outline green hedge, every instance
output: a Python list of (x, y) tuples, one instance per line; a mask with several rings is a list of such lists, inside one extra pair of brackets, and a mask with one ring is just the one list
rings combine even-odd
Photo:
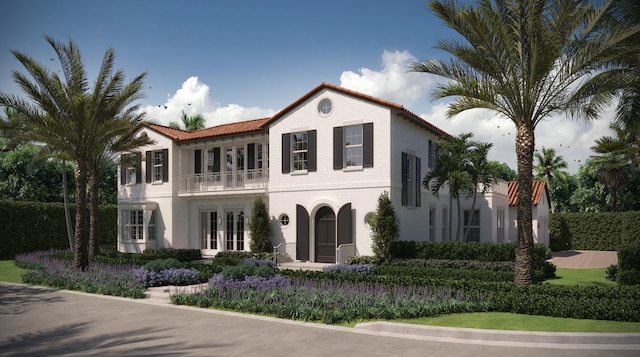
[[(404, 241), (394, 241), (391, 247), (393, 259), (433, 259), (456, 260), (472, 260), (490, 262), (515, 261), (515, 243), (501, 243), (497, 244), (489, 242), (471, 242), (467, 243), (457, 242)], [(534, 245), (534, 258), (537, 264), (551, 258), (551, 251), (543, 244), (538, 243)]]
[(555, 213), (550, 216), (550, 246), (553, 251), (570, 250), (598, 250), (611, 251), (616, 250), (621, 246), (627, 244), (640, 243), (640, 210), (614, 213), (607, 212), (597, 213), (588, 212), (572, 213)]
[[(21, 202), (0, 201), (0, 259), (12, 259), (16, 254), (41, 250), (56, 249), (63, 249), (69, 247), (65, 222), (64, 207), (62, 203)], [(99, 227), (101, 244), (115, 246), (117, 242), (117, 205), (104, 205), (100, 207), (99, 218), (100, 222)], [(75, 207), (71, 206), (72, 224), (75, 220)]]

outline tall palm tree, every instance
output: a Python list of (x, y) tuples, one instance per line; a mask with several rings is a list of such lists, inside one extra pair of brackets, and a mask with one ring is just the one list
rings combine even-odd
[(105, 109), (112, 104), (109, 95), (114, 93), (110, 88), (110, 75), (102, 72), (109, 68), (102, 65), (95, 87), (91, 91), (79, 49), (71, 39), (66, 45), (48, 36), (44, 37), (55, 51), (62, 67), (63, 79), (32, 58), (16, 50), (11, 51), (15, 58), (22, 64), (33, 80), (29, 79), (26, 75), (17, 71), (12, 72), (14, 80), (27, 95), (29, 102), (14, 95), (0, 93), (0, 104), (14, 109), (22, 115), (32, 139), (46, 144), (72, 158), (75, 164), (74, 171), (76, 190), (76, 213), (74, 255), (74, 266), (84, 270), (88, 265), (88, 239), (87, 186), (89, 163), (96, 151), (95, 144), (102, 141), (104, 136), (101, 126), (110, 110)]
[[(412, 71), (431, 73), (451, 80), (440, 85), (433, 94), (434, 100), (453, 96), (457, 99), (451, 104), (447, 113), (449, 118), (469, 109), (484, 108), (493, 110), (514, 122), (516, 129), (515, 147), (518, 165), (518, 232), (514, 281), (520, 285), (534, 284), (532, 210), (531, 206), (533, 159), (536, 125), (554, 114), (567, 112), (590, 119), (596, 118), (600, 109), (611, 102), (614, 95), (609, 91), (592, 86), (582, 87), (582, 80), (605, 67), (616, 52), (625, 50), (618, 45), (637, 33), (640, 25), (636, 24), (628, 26), (604, 24), (611, 12), (611, 0), (597, 8), (583, 0), (478, 0), (475, 5), (463, 4), (449, 0), (432, 0), (428, 5), (447, 25), (462, 36), (464, 40), (440, 40), (436, 46), (453, 56), (450, 60), (440, 59), (413, 63), (410, 67)], [(609, 87), (620, 84), (608, 83)], [(608, 26), (605, 32), (603, 26)]]
[[(534, 168), (536, 175), (546, 178), (550, 191), (552, 188), (554, 180), (564, 183), (567, 181), (568, 173), (562, 170), (568, 167), (567, 163), (561, 155), (556, 155), (555, 149), (542, 147), (541, 152), (535, 152), (534, 157), (536, 161)], [(553, 213), (554, 209), (553, 202), (551, 206)]]
[[(182, 110), (181, 119), (182, 125), (184, 128), (183, 130), (190, 132), (198, 130), (205, 128), (205, 119), (201, 114), (197, 114), (193, 116), (189, 116)], [(169, 126), (176, 129), (182, 129), (181, 124), (176, 122), (172, 121)]]
[[(444, 142), (439, 145), (438, 152), (438, 159), (434, 168), (423, 178), (423, 186), (429, 190), (434, 196), (439, 197), (440, 190), (444, 188), (448, 188), (449, 194), (449, 209), (448, 226), (451, 227), (453, 212), (453, 199), (456, 199), (457, 217), (456, 241), (460, 241), (461, 237), (460, 229), (462, 221), (461, 214), (460, 195), (469, 191), (471, 186), (473, 186), (472, 179), (469, 169), (469, 151), (473, 143), (468, 140), (472, 137), (472, 133), (464, 133), (456, 137), (448, 137)], [(449, 242), (453, 240), (452, 231), (450, 228), (448, 238)]]
[(135, 137), (134, 133), (141, 128), (146, 113), (140, 111), (139, 105), (133, 103), (143, 97), (142, 91), (143, 83), (146, 73), (140, 74), (128, 83), (125, 83), (125, 73), (120, 69), (113, 73), (115, 51), (109, 47), (105, 53), (92, 96), (87, 98), (88, 103), (95, 103), (95, 109), (99, 135), (97, 137), (88, 160), (90, 203), (89, 254), (95, 255), (99, 253), (99, 221), (98, 217), (99, 199), (99, 185), (102, 168), (108, 160), (114, 160), (114, 156), (120, 152), (128, 151), (153, 142), (146, 136)]
[(489, 162), (487, 158), (489, 150), (493, 147), (493, 144), (473, 141), (467, 153), (468, 159), (467, 171), (469, 172), (470, 180), (470, 184), (467, 190), (467, 195), (472, 197), (472, 204), (466, 225), (464, 241), (468, 243), (470, 228), (473, 217), (473, 213), (475, 210), (478, 192), (484, 194), (490, 191), (496, 179), (496, 175), (494, 167)]

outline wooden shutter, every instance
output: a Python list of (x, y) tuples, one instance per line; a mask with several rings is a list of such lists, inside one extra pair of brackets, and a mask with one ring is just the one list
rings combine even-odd
[(407, 174), (408, 162), (408, 154), (404, 152), (402, 152), (401, 168), (402, 170), (401, 174), (402, 182), (402, 204), (403, 206), (407, 206), (408, 202), (408, 178)]
[(353, 243), (353, 237), (352, 233), (353, 229), (352, 224), (352, 214), (351, 203), (347, 203), (341, 207), (338, 213), (337, 232), (338, 236), (337, 237), (338, 246), (342, 244), (348, 244)]
[(147, 151), (146, 154), (146, 170), (145, 174), (146, 178), (146, 183), (151, 183), (152, 181), (152, 169), (153, 165), (152, 160), (152, 151)]
[(296, 260), (302, 260), (309, 261), (309, 215), (307, 211), (304, 207), (300, 205), (296, 205)]
[(221, 168), (220, 157), (220, 147), (217, 147), (213, 149), (214, 160), (213, 167), (213, 172), (219, 173)]
[(202, 172), (202, 150), (200, 149), (194, 151), (194, 173), (197, 174), (201, 174)]
[(141, 153), (137, 152), (139, 153), (135, 153), (135, 157), (136, 161), (135, 165), (136, 175), (136, 184), (140, 184), (142, 181), (141, 160)]
[(249, 143), (247, 146), (247, 170), (251, 170), (255, 169), (255, 143)]
[(416, 207), (420, 207), (421, 205), (421, 159), (418, 157), (415, 158), (416, 166), (416, 175), (415, 180), (416, 190), (415, 188), (416, 193), (416, 197), (415, 201), (416, 203)]
[(282, 174), (291, 172), (290, 167), (290, 158), (291, 160), (290, 148), (291, 142), (290, 144), (291, 137), (290, 139), (291, 134), (289, 133), (284, 133), (286, 134), (282, 134)]
[(313, 172), (317, 171), (317, 130), (312, 130), (307, 132), (308, 144), (308, 166), (307, 168), (309, 172)]
[(434, 151), (432, 139), (431, 141), (429, 138), (428, 143), (428, 166), (429, 168), (433, 168), (434, 166), (433, 160), (434, 156)]
[(368, 168), (373, 167), (373, 144), (374, 146), (373, 137), (373, 123), (367, 123), (363, 125), (363, 167)]
[(334, 127), (333, 132), (333, 164), (334, 170), (341, 170), (343, 167), (344, 155), (343, 151), (344, 145), (343, 131), (343, 127)]
[(163, 175), (163, 182), (168, 182), (169, 180), (169, 160), (168, 149), (164, 149), (162, 150), (163, 156), (163, 161), (162, 165)]
[(125, 154), (121, 154), (120, 161), (120, 183), (121, 185), (125, 185), (126, 183), (126, 161), (127, 155)]

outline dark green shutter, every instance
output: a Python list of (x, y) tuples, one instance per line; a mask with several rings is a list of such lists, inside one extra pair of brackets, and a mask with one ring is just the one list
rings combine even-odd
[(353, 233), (352, 220), (352, 214), (351, 203), (347, 203), (341, 207), (338, 213), (337, 222), (337, 235), (338, 246), (342, 244), (348, 244), (353, 243), (353, 238), (352, 231)]
[(201, 174), (202, 172), (202, 150), (200, 149), (194, 151), (194, 173), (197, 174)]
[(296, 260), (309, 261), (309, 215), (307, 211), (304, 207), (300, 205), (296, 205)]
[(288, 173), (291, 171), (290, 166), (290, 143), (291, 137), (290, 139), (291, 134), (289, 133), (284, 133), (286, 134), (282, 134), (282, 173)]
[(146, 178), (146, 183), (151, 183), (152, 181), (152, 169), (153, 165), (152, 160), (152, 151), (147, 151), (146, 154), (146, 170), (145, 174)]
[(120, 158), (120, 183), (121, 185), (125, 185), (126, 183), (126, 164), (125, 164), (127, 156), (125, 155), (127, 154), (122, 154)]
[(249, 143), (247, 146), (247, 170), (251, 170), (255, 169), (255, 143)]
[(221, 166), (220, 159), (220, 149), (221, 148), (217, 147), (213, 149), (214, 160), (213, 167), (213, 172), (219, 173), (220, 171)]
[(401, 168), (402, 168), (401, 176), (402, 180), (402, 204), (403, 206), (407, 206), (408, 202), (408, 178), (407, 174), (408, 162), (408, 154), (404, 152), (402, 152)]
[(169, 180), (169, 160), (168, 149), (164, 149), (162, 150), (163, 156), (163, 161), (162, 165), (163, 175), (163, 182), (168, 182)]
[(416, 191), (416, 207), (420, 207), (421, 205), (421, 159), (417, 156), (415, 160), (416, 162), (416, 175), (415, 179)]
[(343, 127), (334, 127), (333, 132), (333, 166), (334, 170), (341, 170), (343, 167), (344, 156), (343, 150), (344, 144), (343, 131)]
[(317, 171), (317, 134), (316, 130), (308, 131), (308, 168), (307, 168), (309, 172), (313, 172)]
[(374, 158), (373, 151), (373, 144), (374, 146), (373, 137), (373, 123), (367, 123), (363, 125), (363, 167), (368, 168), (373, 167)]

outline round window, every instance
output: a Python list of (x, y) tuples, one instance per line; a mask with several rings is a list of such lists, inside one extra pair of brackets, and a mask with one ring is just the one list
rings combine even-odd
[(332, 110), (332, 104), (331, 100), (325, 98), (321, 100), (318, 106), (318, 112), (324, 115), (328, 115)]
[(289, 225), (290, 220), (288, 215), (284, 214), (283, 214), (279, 217), (279, 221), (281, 225), (281, 226), (285, 227)]
[(372, 227), (375, 223), (376, 217), (376, 213), (372, 212), (369, 213), (365, 215), (365, 223), (370, 227)]

